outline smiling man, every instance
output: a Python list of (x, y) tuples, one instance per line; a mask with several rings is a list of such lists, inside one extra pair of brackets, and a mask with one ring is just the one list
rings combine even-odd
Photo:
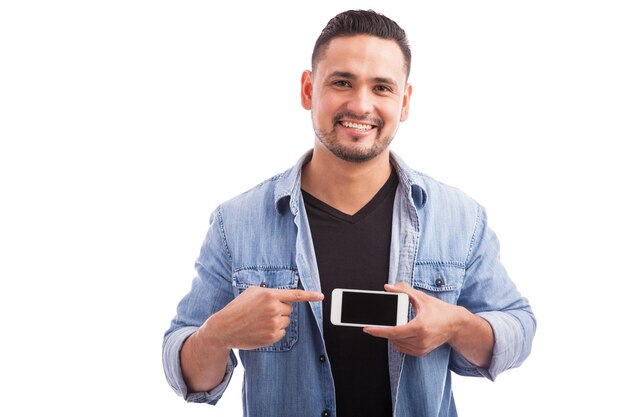
[[(487, 226), (484, 208), (465, 195), (409, 168), (388, 149), (401, 122), (408, 118), (412, 87), (408, 82), (411, 56), (405, 33), (394, 21), (372, 11), (346, 11), (333, 18), (319, 36), (312, 55), (312, 70), (301, 74), (301, 105), (311, 113), (315, 141), (312, 149), (294, 167), (217, 208), (211, 217), (211, 225), (196, 264), (197, 273), (190, 292), (183, 298), (163, 344), (164, 369), (171, 387), (188, 401), (216, 404), (224, 391), (238, 362), (233, 350), (238, 349), (244, 372), (243, 406), (245, 416), (457, 416), (451, 389), (451, 372), (494, 379), (502, 371), (520, 365), (530, 352), (536, 321), (527, 300), (522, 297), (500, 263), (497, 237)], [(391, 327), (343, 327), (330, 324), (330, 294), (335, 287), (407, 293), (412, 306), (408, 324)]]

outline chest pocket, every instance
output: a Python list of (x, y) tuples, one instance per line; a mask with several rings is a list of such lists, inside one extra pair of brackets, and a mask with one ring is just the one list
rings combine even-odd
[[(255, 286), (278, 289), (297, 289), (299, 278), (296, 270), (286, 269), (256, 268), (240, 270), (233, 274), (233, 285), (235, 289), (236, 295), (238, 295), (249, 287)], [(255, 349), (253, 351), (277, 352), (290, 350), (297, 341), (298, 337), (298, 322), (300, 303), (292, 303), (293, 309), (290, 315), (290, 323), (286, 330), (286, 335), (279, 341), (271, 345)]]
[(465, 272), (464, 268), (449, 265), (431, 264), (416, 265), (412, 284), (413, 288), (424, 292), (429, 295), (451, 304), (456, 304), (459, 297), (463, 282)]

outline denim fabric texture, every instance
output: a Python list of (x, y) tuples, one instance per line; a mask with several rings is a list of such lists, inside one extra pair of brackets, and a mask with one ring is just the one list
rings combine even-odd
[[(536, 322), (529, 303), (518, 291), (499, 260), (499, 243), (494, 233), (488, 228), (485, 210), (462, 192), (411, 169), (393, 152), (391, 159), (399, 177), (394, 206), (389, 278), (390, 283), (405, 282), (417, 289), (446, 302), (463, 306), (487, 320), (494, 330), (495, 343), (492, 361), (488, 369), (477, 368), (445, 344), (423, 357), (415, 357), (397, 352), (389, 345), (389, 363), (394, 415), (398, 417), (452, 417), (457, 415), (451, 388), (451, 371), (464, 376), (481, 376), (494, 380), (500, 372), (520, 365), (530, 353)], [(183, 343), (208, 317), (222, 308), (248, 287), (261, 285), (271, 288), (298, 288), (321, 291), (314, 249), (300, 188), (301, 168), (311, 157), (310, 151), (291, 169), (220, 205), (211, 215), (210, 226), (196, 263), (197, 276), (193, 279), (191, 291), (181, 300), (163, 343), (163, 361), (166, 377), (172, 388), (188, 401), (215, 404), (223, 394), (238, 363), (236, 355), (232, 351), (224, 381), (210, 392), (194, 393), (188, 391), (181, 373), (179, 355)], [(325, 359), (321, 302), (295, 303), (286, 337), (274, 344), (254, 350), (239, 350), (239, 359), (244, 369), (243, 406), (244, 416), (305, 416), (336, 415), (331, 363)]]

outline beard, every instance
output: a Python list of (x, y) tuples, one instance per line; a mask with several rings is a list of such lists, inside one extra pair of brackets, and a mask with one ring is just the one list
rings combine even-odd
[[(333, 119), (333, 128), (329, 131), (324, 131), (320, 129), (313, 123), (313, 129), (318, 140), (334, 155), (344, 161), (355, 163), (361, 163), (369, 161), (379, 155), (388, 148), (393, 139), (393, 135), (382, 137), (382, 128), (385, 122), (380, 119), (363, 116), (359, 117), (350, 112), (343, 112), (336, 115)], [(358, 143), (361, 138), (357, 137), (352, 138), (352, 145), (346, 145), (341, 143), (337, 137), (337, 133), (335, 128), (342, 118), (348, 118), (373, 124), (377, 130), (374, 142), (371, 146), (365, 146)]]

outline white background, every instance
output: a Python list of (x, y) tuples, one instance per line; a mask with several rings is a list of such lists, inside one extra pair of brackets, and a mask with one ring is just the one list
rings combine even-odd
[(621, 1), (442, 1), (434, 2), (366, 1), (301, 2), (3, 1), (0, 6), (0, 220), (1, 415), (134, 415), (223, 416), (240, 414), (240, 372), (218, 406), (186, 404), (168, 388), (161, 366), (161, 337), (194, 275), (193, 265), (215, 206), (292, 165), (313, 143), (309, 114), (299, 106), (299, 80), (319, 32), (333, 15), (348, 8), (373, 8), (396, 20), (408, 33), (414, 56), (411, 78), (414, 88), (410, 118), (401, 127), (392, 147), (412, 166), (444, 182), (459, 187), (487, 207), (491, 224), (502, 242), (502, 259), (521, 291), (530, 299), (539, 322), (533, 353), (524, 366), (501, 375), (496, 382), (455, 377), (454, 389), (461, 416), (614, 415), (622, 409), (620, 383), (626, 370), (623, 361), (624, 235), (624, 152), (617, 149), (626, 140), (626, 15)]

